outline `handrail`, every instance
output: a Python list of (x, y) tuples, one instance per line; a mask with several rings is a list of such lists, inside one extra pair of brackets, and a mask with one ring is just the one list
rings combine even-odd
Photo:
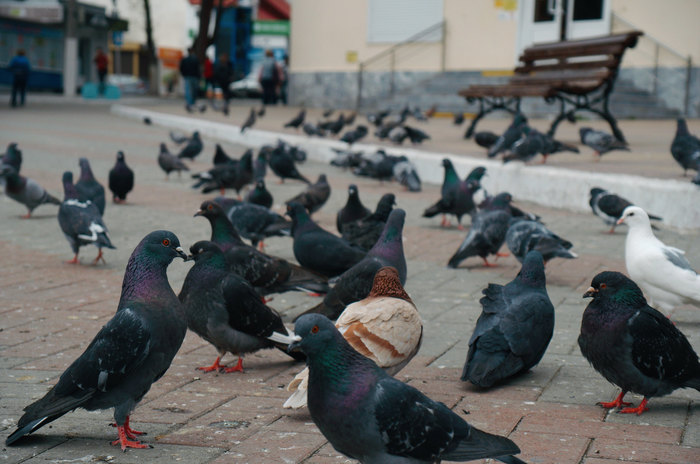
[(389, 48), (361, 62), (359, 66), (363, 67), (370, 63), (378, 60), (392, 53), (396, 49), (408, 44), (416, 42), (421, 38), (430, 34), (438, 30), (442, 30), (446, 22), (443, 20), (417, 33), (402, 41), (395, 44)]
[[(656, 38), (645, 31), (644, 33), (644, 37), (651, 40), (653, 42), (658, 46), (675, 55), (684, 61), (687, 61), (691, 59), (691, 55), (684, 55)], [(639, 28), (617, 14), (613, 12), (611, 14), (613, 19), (619, 21), (625, 25), (634, 29), (639, 29)]]

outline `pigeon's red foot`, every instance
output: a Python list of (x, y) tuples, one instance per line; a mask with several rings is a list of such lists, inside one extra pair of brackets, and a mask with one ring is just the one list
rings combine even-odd
[(278, 181), (278, 184), (282, 184), (284, 183), (284, 179), (280, 178)]
[(450, 227), (451, 225), (450, 221), (449, 221), (445, 215), (443, 215), (443, 217), (440, 225), (442, 226), (440, 227)]
[[(618, 411), (618, 413), (627, 414), (635, 414), (640, 415), (644, 412), (649, 410), (650, 409), (646, 407), (647, 402), (648, 402), (646, 398), (644, 398), (640, 404), (636, 408), (628, 407), (622, 409)], [(628, 404), (630, 403), (625, 403)]]
[[(148, 433), (144, 432), (135, 430), (130, 428), (130, 416), (127, 416), (123, 427), (124, 427), (125, 433), (127, 437), (127, 438), (132, 440), (136, 439), (138, 435), (145, 435)], [(109, 425), (113, 426), (111, 427), (118, 427), (117, 423), (113, 423)]]
[(220, 194), (223, 196), (225, 196), (225, 188), (221, 187), (223, 188), (220, 188)]
[(458, 223), (458, 230), (463, 231), (465, 230), (464, 226), (460, 223), (459, 225)]
[(240, 372), (244, 372), (242, 365), (242, 359), (243, 358), (239, 357), (236, 366), (223, 368), (224, 373)]
[(142, 449), (152, 448), (152, 446), (147, 444), (143, 444), (136, 440), (132, 441), (128, 439), (125, 427), (121, 426), (117, 426), (119, 438), (111, 442), (112, 445), (115, 446), (119, 445), (121, 447), (122, 451), (126, 451), (127, 448)]
[(224, 368), (226, 366), (221, 365), (220, 362), (221, 357), (219, 356), (211, 366), (203, 367), (197, 367), (197, 370), (200, 370), (204, 372), (218, 371)]
[(311, 297), (319, 297), (323, 296), (322, 294), (314, 292), (309, 292), (307, 295)]
[(613, 402), (602, 402), (596, 403), (604, 408), (609, 409), (618, 408), (624, 406), (630, 406), (632, 403), (624, 402), (622, 401), (626, 393), (625, 391), (622, 391), (616, 398)]
[(541, 162), (541, 164), (546, 164), (547, 160), (547, 155), (543, 155)]
[(31, 218), (31, 212), (29, 212), (25, 215), (19, 217), (23, 219), (27, 219)]
[(499, 257), (508, 257), (511, 255), (508, 253), (504, 253), (498, 252), (500, 253), (496, 253), (496, 257), (498, 258)]
[(606, 232), (609, 234), (614, 234), (615, 232), (615, 225), (613, 225), (609, 231)]
[(106, 264), (106, 262), (103, 257), (103, 254), (102, 249), (99, 249), (99, 252), (97, 256), (93, 262), (93, 265), (97, 265), (98, 264), (100, 260), (105, 264)]
[(65, 263), (70, 264), (79, 264), (78, 258), (78, 254), (76, 254), (72, 260), (66, 261), (65, 262)]
[(263, 252), (265, 247), (264, 243), (262, 242), (264, 241), (260, 241), (258, 244), (258, 247), (259, 251)]
[(487, 267), (496, 267), (497, 265), (498, 264), (487, 262), (489, 261), (485, 258), (482, 258), (484, 262), (484, 266)]

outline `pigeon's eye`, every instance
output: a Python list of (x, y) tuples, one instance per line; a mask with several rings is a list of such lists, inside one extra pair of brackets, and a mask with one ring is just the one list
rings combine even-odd
[(600, 287), (601, 291), (602, 289), (606, 289), (607, 287), (608, 286), (604, 283), (602, 283), (601, 285), (600, 283)]
[(634, 213), (632, 212), (628, 214), (630, 215), (628, 216), (634, 216)]
[(167, 247), (168, 246), (170, 245), (170, 240), (166, 238), (162, 240), (162, 244)]
[(319, 332), (319, 327), (316, 325), (312, 327), (311, 332), (311, 333), (315, 334)]
[(207, 210), (211, 211), (212, 209), (213, 211), (213, 205), (209, 204), (207, 207)]

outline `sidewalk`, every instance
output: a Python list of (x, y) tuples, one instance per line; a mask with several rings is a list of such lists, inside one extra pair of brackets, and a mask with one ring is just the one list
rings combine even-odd
[[(330, 200), (315, 216), (322, 226), (334, 231), (335, 213), (345, 203), (347, 184), (357, 183), (363, 203), (371, 208), (385, 191), (396, 192), (398, 206), (408, 210), (404, 239), (409, 274), (406, 287), (424, 319), (424, 342), (419, 354), (397, 377), (445, 404), (478, 428), (510, 436), (522, 449), (521, 458), (530, 463), (584, 464), (700, 462), (700, 393), (685, 389), (650, 401), (650, 410), (639, 417), (608, 413), (594, 403), (611, 400), (617, 392), (582, 358), (576, 341), (586, 300), (580, 298), (596, 273), (606, 269), (624, 271), (624, 228), (614, 235), (603, 234), (607, 227), (590, 213), (581, 214), (515, 200), (520, 207), (540, 215), (550, 229), (573, 242), (578, 260), (553, 260), (547, 267), (547, 289), (556, 309), (555, 335), (543, 360), (535, 369), (505, 386), (483, 392), (459, 380), (471, 332), (480, 311), (481, 290), (490, 282), (507, 284), (520, 268), (513, 256), (500, 260), (497, 268), (482, 268), (478, 259), (469, 259), (456, 271), (445, 266), (466, 233), (438, 227), (438, 220), (421, 218), (422, 211), (439, 197), (439, 186), (424, 184), (423, 193), (405, 193), (395, 183), (384, 185), (311, 160), (298, 168), (311, 179), (326, 172), (333, 189)], [(189, 178), (165, 180), (155, 161), (160, 141), (172, 146), (165, 128), (115, 116), (102, 106), (33, 105), (14, 113), (0, 108), (0, 145), (16, 140), (24, 153), (23, 172), (61, 197), (60, 174), (65, 170), (78, 171), (77, 157), (89, 157), (96, 176), (104, 185), (117, 150), (124, 150), (128, 164), (136, 171), (136, 187), (125, 206), (107, 205), (104, 219), (117, 250), (105, 250), (106, 266), (62, 264), (73, 256), (58, 226), (55, 206), (40, 206), (31, 221), (17, 218), (26, 211), (18, 204), (0, 195), (0, 414), (3, 440), (14, 428), (23, 407), (42, 396), (115, 311), (126, 261), (137, 242), (147, 233), (159, 227), (175, 231), (184, 247), (210, 236), (207, 221), (192, 216), (205, 196), (190, 188)], [(270, 350), (245, 357), (243, 374), (201, 373), (194, 368), (212, 363), (217, 354), (212, 346), (190, 333), (168, 372), (154, 386), (132, 415), (134, 428), (149, 432), (143, 440), (155, 449), (122, 452), (108, 444), (117, 434), (110, 426), (113, 411), (68, 413), (15, 447), (3, 447), (0, 460), (9, 463), (81, 462), (294, 463), (324, 464), (350, 462), (333, 451), (305, 412), (282, 410), (287, 382), (304, 366), (290, 362), (284, 354)], [(665, 227), (657, 234), (664, 242), (686, 250), (690, 263), (700, 267), (700, 231), (680, 232)], [(270, 305), (284, 314), (286, 322), (319, 301), (302, 293), (276, 294)], [(699, 308), (680, 307), (670, 316), (696, 349), (700, 350)], [(304, 186), (290, 181), (279, 186), (270, 173), (266, 179), (277, 209)], [(266, 241), (269, 253), (293, 260), (290, 239), (280, 237)], [(171, 284), (177, 293), (191, 264), (175, 261), (168, 270)], [(216, 140), (205, 136), (205, 152), (191, 165), (193, 173), (208, 168)], [(88, 264), (96, 254), (95, 248), (82, 248), (81, 261)], [(259, 124), (287, 117), (268, 108), (268, 114)], [(235, 109), (229, 121), (241, 123), (247, 108)], [(223, 142), (225, 151), (239, 157), (242, 147)], [(621, 122), (629, 140), (636, 123)], [(648, 139), (666, 140), (666, 133), (660, 129)], [(196, 119), (225, 117), (208, 112)], [(642, 398), (631, 394), (628, 399), (638, 403)], [(158, 111), (166, 111), (169, 105), (158, 105)], [(505, 121), (486, 122), (505, 126)]]

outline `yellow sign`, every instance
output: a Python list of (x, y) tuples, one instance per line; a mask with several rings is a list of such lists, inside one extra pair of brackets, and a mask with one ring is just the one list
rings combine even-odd
[(351, 63), (356, 63), (358, 60), (358, 55), (357, 51), (347, 51), (346, 54), (346, 62)]

